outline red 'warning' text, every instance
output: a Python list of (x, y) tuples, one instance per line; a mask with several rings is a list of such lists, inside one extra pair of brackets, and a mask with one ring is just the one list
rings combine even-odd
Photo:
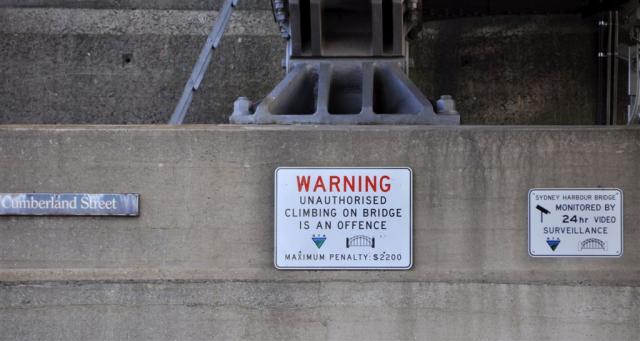
[(334, 192), (338, 193), (343, 192), (369, 192), (378, 193), (376, 192), (388, 193), (391, 189), (391, 176), (384, 175), (379, 177), (377, 176), (319, 176), (315, 177), (307, 176), (296, 176), (297, 180), (298, 192)]

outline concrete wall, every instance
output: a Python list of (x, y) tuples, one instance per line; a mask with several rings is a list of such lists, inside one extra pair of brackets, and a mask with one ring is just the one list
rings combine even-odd
[[(51, 9), (0, 9), (0, 20), (3, 24), (0, 30), (0, 122), (7, 123), (166, 123), (172, 112), (210, 28), (215, 13), (194, 11)], [(283, 55), (281, 39), (273, 29), (272, 16), (268, 11), (248, 11), (239, 13), (214, 60), (206, 81), (193, 103), (190, 121), (201, 122), (227, 122), (233, 102), (240, 94), (259, 99), (271, 90), (284, 74), (279, 66)]]
[[(426, 94), (452, 94), (457, 99), (464, 124), (592, 124), (596, 110), (597, 66), (594, 56), (596, 49), (592, 21), (576, 16), (512, 16), (508, 17), (489, 17), (427, 23), (411, 52), (415, 62), (412, 78)], [(621, 92), (625, 93), (625, 84), (621, 84)], [(624, 104), (626, 100), (621, 96), (620, 102)]]
[[(0, 0), (0, 7), (13, 8), (76, 8), (99, 9), (151, 9), (174, 10), (215, 10), (219, 9), (225, 0)], [(239, 9), (250, 10), (254, 9), (265, 10), (272, 10), (269, 1), (259, 0), (239, 0)]]
[(3, 340), (345, 340), (636, 340), (640, 327), (638, 301), (640, 290), (636, 287), (582, 287), (485, 284), (410, 283), (312, 282), (232, 282), (224, 283), (212, 281), (193, 283), (117, 283), (31, 284), (1, 288), (2, 311), (0, 315)]
[[(58, 218), (0, 217), (0, 339), (117, 340), (129, 338), (162, 340), (239, 339), (407, 339), (538, 340), (543, 339), (636, 340), (640, 332), (640, 210), (635, 209), (640, 196), (640, 129), (552, 128), (297, 127), (250, 127), (222, 126), (174, 128), (153, 127), (9, 127), (0, 127), (0, 187), (3, 192), (136, 192), (142, 194), (141, 218)], [(273, 171), (280, 166), (410, 166), (414, 172), (415, 269), (405, 272), (286, 272), (273, 269)], [(532, 259), (527, 256), (527, 191), (536, 187), (615, 187), (625, 190), (625, 255), (619, 259)]]
[[(215, 13), (208, 10), (218, 7), (220, 2), (159, 0), (155, 1), (35, 0), (0, 0), (0, 123), (162, 123), (168, 120), (209, 30)], [(436, 99), (442, 94), (452, 94), (457, 98), (464, 124), (591, 124), (595, 110), (595, 52), (592, 21), (576, 16), (507, 16), (428, 23), (412, 49), (414, 64), (411, 76), (428, 97)], [(284, 54), (284, 42), (279, 36), (267, 1), (245, 1), (234, 17), (200, 92), (196, 97), (188, 121), (200, 123), (226, 123), (234, 100), (241, 95), (260, 100), (282, 79), (281, 60)]]

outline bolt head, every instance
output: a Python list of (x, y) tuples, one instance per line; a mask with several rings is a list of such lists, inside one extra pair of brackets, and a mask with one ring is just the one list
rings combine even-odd
[(251, 109), (252, 103), (248, 98), (244, 97), (239, 97), (234, 103), (234, 110), (233, 115), (250, 115), (251, 113)]

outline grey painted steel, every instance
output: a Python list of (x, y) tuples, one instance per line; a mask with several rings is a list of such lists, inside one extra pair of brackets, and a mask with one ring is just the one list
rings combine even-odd
[(98, 194), (76, 193), (0, 193), (0, 216), (6, 215), (25, 216), (127, 216), (134, 217), (139, 215), (139, 194)]
[[(630, 1), (619, 8), (609, 11), (607, 15), (603, 14), (598, 22), (599, 44), (598, 58), (599, 68), (598, 88), (600, 93), (598, 123), (616, 125), (619, 119), (618, 110), (621, 99), (618, 94), (619, 61), (627, 62), (627, 90), (628, 102), (626, 114), (623, 120), (629, 125), (634, 125), (640, 123), (640, 22), (640, 5), (635, 1)], [(620, 30), (628, 35), (627, 39), (621, 38)]]
[(460, 123), (460, 116), (455, 110), (436, 114), (430, 102), (401, 70), (402, 60), (374, 60), (370, 59), (354, 60), (321, 59), (309, 61), (294, 60), (291, 73), (253, 110), (244, 97), (238, 100), (230, 120), (233, 124), (293, 124), (297, 123), (318, 124), (411, 124), (456, 125)]
[(448, 95), (442, 95), (440, 99), (436, 102), (437, 112), (440, 114), (459, 114), (456, 109), (456, 105), (455, 100), (453, 100), (452, 96)]
[(239, 0), (227, 0), (223, 6), (217, 18), (213, 28), (207, 40), (193, 69), (192, 74), (186, 84), (182, 95), (178, 103), (170, 120), (170, 124), (175, 125), (179, 125), (183, 123), (192, 101), (194, 92), (199, 89), (205, 74), (212, 60), (213, 52), (218, 46), (231, 17), (233, 11), (237, 5)]
[(274, 19), (278, 24), (280, 28), (281, 34), (283, 38), (288, 39), (290, 38), (289, 12), (288, 9), (288, 0), (271, 0), (270, 2), (272, 6), (272, 10), (274, 17)]
[(354, 1), (332, 0), (289, 0), (291, 43), (291, 56), (295, 58), (304, 57), (400, 57), (405, 54), (406, 35), (409, 30), (405, 28), (405, 15), (411, 18), (410, 12), (416, 12), (417, 8), (409, 8), (416, 1), (394, 0), (358, 0)]
[[(616, 49), (615, 54), (616, 60), (620, 58), (627, 62), (627, 71), (628, 79), (627, 92), (629, 103), (626, 115), (626, 123), (630, 125), (640, 123), (640, 26), (640, 5), (636, 2), (631, 1), (627, 3), (622, 11), (624, 15), (624, 19), (621, 24), (622, 30), (628, 32), (631, 38), (629, 45), (620, 44)], [(615, 105), (617, 105), (617, 98), (613, 98), (616, 102)], [(615, 28), (617, 33), (618, 27)]]
[(241, 97), (236, 103), (229, 122), (239, 124), (408, 124), (454, 125), (460, 124), (460, 115), (454, 110), (443, 111), (439, 114), (435, 114), (433, 104), (426, 98), (401, 70), (407, 70), (408, 34), (421, 28), (418, 15), (420, 0), (365, 0), (351, 1), (329, 0), (292, 0), (287, 2), (272, 1), (274, 17), (280, 26), (282, 34), (289, 38), (285, 64), (288, 71), (287, 77), (260, 103), (252, 105), (247, 98)]
[[(227, 281), (381, 282), (518, 283), (523, 284), (640, 286), (640, 210), (635, 208), (640, 200), (640, 128), (577, 128), (381, 126), (225, 126), (191, 127), (0, 127), (0, 187), (9, 192), (32, 190), (59, 192), (72, 189), (85, 192), (100, 190), (116, 193), (129, 191), (141, 194), (145, 201), (139, 219), (0, 217), (0, 281), (87, 280), (202, 280)], [(414, 270), (400, 273), (356, 272), (314, 272), (282, 273), (273, 269), (273, 170), (280, 167), (412, 167), (414, 174)], [(527, 253), (527, 194), (531, 188), (617, 187), (625, 191), (625, 255), (619, 260), (532, 260)]]

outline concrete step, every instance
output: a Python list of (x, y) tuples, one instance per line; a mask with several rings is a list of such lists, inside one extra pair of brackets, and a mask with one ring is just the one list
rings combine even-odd
[[(225, 0), (0, 0), (0, 7), (13, 8), (76, 8), (99, 9), (154, 9), (165, 10), (169, 9), (176, 10), (215, 10), (219, 9)], [(270, 2), (267, 0), (241, 0), (239, 3), (239, 8), (245, 10), (271, 10)]]
[[(163, 123), (168, 121), (217, 13), (192, 5), (178, 6), (179, 1), (21, 1), (3, 0), (0, 8), (0, 123), (83, 123), (88, 124)], [(429, 23), (413, 45), (412, 54), (414, 61), (411, 78), (428, 97), (436, 99), (442, 94), (454, 94), (464, 124), (591, 124), (595, 110), (595, 68), (591, 21), (571, 16), (554, 17), (530, 16), (521, 17), (480, 18)], [(257, 101), (265, 97), (284, 76), (281, 66), (285, 46), (266, 1), (250, 3), (235, 15), (187, 118), (189, 123), (227, 123), (236, 97), (245, 96)], [(11, 6), (54, 6), (45, 8), (28, 8)]]
[(636, 340), (640, 330), (640, 289), (636, 287), (591, 287), (476, 284), (353, 282), (314, 283), (300, 282), (213, 282), (175, 283), (122, 283), (28, 284), (0, 288), (1, 340), (241, 340), (418, 340), (585, 340)]

